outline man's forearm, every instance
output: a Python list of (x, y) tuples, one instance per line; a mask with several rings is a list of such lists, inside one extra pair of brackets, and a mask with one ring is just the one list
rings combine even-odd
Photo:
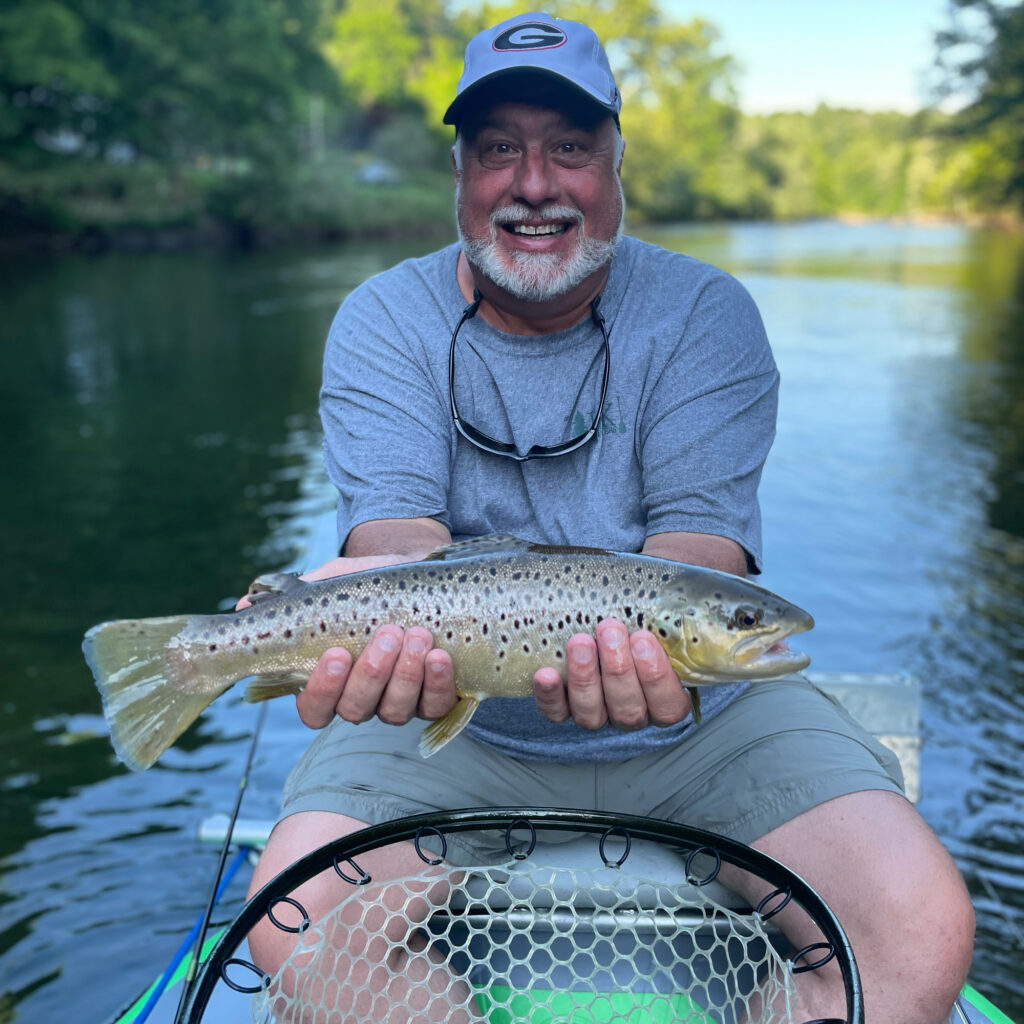
[(643, 546), (641, 553), (707, 567), (745, 577), (747, 573), (747, 558), (743, 548), (735, 541), (718, 535), (682, 532), (666, 532), (649, 535)]
[(436, 520), (428, 518), (409, 519), (385, 519), (368, 521), (360, 524), (351, 531), (345, 543), (344, 555), (348, 557), (358, 557), (374, 555), (397, 555), (406, 556), (408, 560), (416, 560), (424, 557), (436, 548), (451, 543), (451, 537), (447, 528)]

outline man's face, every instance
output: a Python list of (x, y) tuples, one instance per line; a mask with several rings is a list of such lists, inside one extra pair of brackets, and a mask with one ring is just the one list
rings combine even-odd
[(468, 137), (463, 137), (461, 169), (457, 174), (456, 200), (459, 230), (467, 260), (501, 288), (520, 299), (542, 302), (570, 291), (610, 261), (623, 219), (623, 201), (618, 169), (618, 134), (611, 117), (583, 127), (558, 110), (522, 103), (506, 102), (494, 104)]

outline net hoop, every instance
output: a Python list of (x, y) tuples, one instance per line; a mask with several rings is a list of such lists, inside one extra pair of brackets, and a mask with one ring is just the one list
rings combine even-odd
[[(250, 970), (257, 976), (266, 977), (256, 966), (233, 956), (255, 925), (282, 902), (295, 903), (288, 895), (304, 882), (331, 868), (353, 885), (365, 885), (373, 879), (353, 861), (357, 855), (404, 840), (412, 844), (424, 866), (437, 864), (439, 857), (421, 848), (421, 843), (432, 838), (447, 849), (446, 835), (471, 831), (503, 832), (506, 849), (514, 861), (526, 860), (536, 848), (538, 829), (599, 835), (599, 858), (606, 868), (627, 865), (633, 841), (642, 840), (668, 845), (685, 856), (686, 882), (699, 887), (714, 881), (723, 862), (752, 873), (776, 887), (754, 910), (755, 914), (771, 904), (761, 917), (771, 917), (792, 901), (801, 906), (820, 930), (825, 941), (799, 951), (792, 959), (793, 974), (814, 969), (834, 960), (841, 972), (846, 1002), (846, 1020), (828, 1018), (806, 1024), (864, 1024), (862, 987), (850, 942), (832, 910), (806, 881), (776, 860), (748, 846), (706, 830), (649, 817), (606, 812), (537, 807), (481, 807), (410, 816), (366, 828), (323, 845), (292, 864), (255, 893), (220, 936), (183, 999), (175, 1024), (200, 1024), (213, 992), (229, 964)], [(704, 877), (694, 877), (691, 862), (699, 855), (711, 855), (716, 867)], [(625, 848), (618, 858), (606, 855), (605, 844), (614, 838), (623, 842)], [(513, 846), (513, 831), (530, 834), (525, 853), (520, 836)], [(355, 868), (357, 878), (351, 878), (341, 871), (342, 862)]]

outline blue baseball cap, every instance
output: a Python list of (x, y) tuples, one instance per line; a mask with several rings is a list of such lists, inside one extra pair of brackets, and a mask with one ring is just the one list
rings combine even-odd
[(464, 70), (459, 80), (456, 97), (444, 115), (443, 123), (454, 125), (460, 121), (481, 87), (513, 75), (546, 76), (558, 83), (568, 85), (618, 119), (621, 98), (606, 55), (595, 33), (589, 27), (577, 22), (557, 19), (545, 13), (526, 13), (518, 15), (476, 35), (466, 46)]

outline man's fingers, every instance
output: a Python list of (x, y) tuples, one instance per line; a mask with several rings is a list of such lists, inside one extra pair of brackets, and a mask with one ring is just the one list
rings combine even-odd
[(342, 696), (352, 663), (351, 654), (342, 648), (330, 648), (322, 655), (310, 676), (309, 681), (303, 690), (296, 696), (296, 705), (301, 721), (310, 728), (321, 729), (330, 723), (335, 716), (337, 706)]
[(597, 644), (592, 636), (584, 634), (576, 634), (567, 640), (566, 649), (567, 677), (566, 690), (570, 712), (577, 725), (589, 729), (600, 729), (608, 720), (608, 711), (606, 707), (606, 698), (602, 681), (602, 668), (599, 657)]
[(399, 626), (386, 625), (379, 628), (352, 667), (337, 706), (337, 713), (348, 722), (360, 723), (371, 719), (376, 713), (386, 686), (402, 651), (404, 632)]
[(560, 723), (566, 721), (571, 714), (566, 694), (565, 685), (559, 672), (553, 668), (542, 668), (536, 672), (533, 678), (534, 686), (534, 694), (538, 708), (545, 717), (552, 721)]
[(680, 721), (691, 711), (691, 697), (681, 684), (670, 663), (667, 654), (650, 632), (644, 630), (631, 634), (630, 643), (635, 670), (646, 701), (650, 723), (665, 727)]
[(445, 651), (435, 648), (427, 653), (424, 660), (423, 684), (416, 713), (418, 717), (428, 720), (435, 720), (442, 717), (455, 706), (457, 698), (455, 691), (453, 666), (450, 655)]
[(628, 632), (623, 624), (618, 619), (605, 619), (598, 626), (595, 634), (603, 684), (603, 694), (608, 717), (612, 724), (621, 729), (638, 729), (648, 725), (648, 708), (643, 690), (638, 679)]
[(422, 627), (413, 627), (405, 632), (401, 647), (377, 710), (378, 718), (387, 723), (397, 725), (404, 724), (416, 716), (423, 686), (426, 655), (433, 645), (433, 639), (429, 631)]

